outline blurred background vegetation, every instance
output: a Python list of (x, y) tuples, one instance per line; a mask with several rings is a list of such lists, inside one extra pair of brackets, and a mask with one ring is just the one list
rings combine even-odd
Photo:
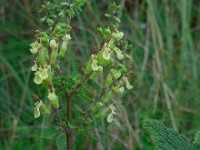
[[(144, 119), (150, 118), (159, 120), (175, 130), (186, 135), (191, 141), (196, 131), (200, 129), (200, 114), (199, 110), (200, 102), (200, 0), (121, 0), (120, 2), (124, 8), (121, 16), (122, 22), (121, 30), (125, 32), (126, 37), (133, 46), (126, 52), (132, 57), (129, 66), (133, 73), (131, 82), (134, 87), (132, 91), (127, 92), (123, 97), (119, 97), (122, 103), (118, 117), (114, 123), (108, 125), (105, 120), (100, 121), (104, 128), (96, 128), (100, 142), (93, 137), (86, 139), (82, 136), (75, 137), (74, 149), (97, 149), (120, 150), (142, 150), (154, 149), (148, 136), (143, 130), (141, 124)], [(0, 3), (0, 149), (21, 150), (42, 149), (57, 149), (54, 140), (48, 140), (41, 136), (48, 122), (46, 118), (42, 117), (38, 119), (34, 119), (33, 114), (33, 107), (34, 103), (33, 94), (39, 91), (32, 81), (33, 75), (30, 68), (32, 65), (32, 57), (29, 51), (29, 44), (33, 42), (34, 34), (34, 30), (40, 28), (38, 9), (41, 4), (41, 0), (1, 0)], [(104, 0), (89, 0), (81, 13), (73, 20), (73, 31), (72, 35), (73, 41), (65, 60), (62, 65), (67, 69), (70, 65), (74, 70), (82, 66), (81, 62), (87, 60), (90, 56), (92, 48), (99, 42), (95, 29), (99, 26), (106, 24), (103, 16), (108, 6), (108, 1)]]

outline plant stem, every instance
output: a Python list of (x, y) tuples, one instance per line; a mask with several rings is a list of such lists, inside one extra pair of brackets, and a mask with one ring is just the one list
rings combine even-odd
[[(72, 118), (72, 114), (71, 99), (71, 95), (67, 95), (67, 117), (68, 123), (71, 123)], [(73, 133), (68, 124), (68, 128), (70, 129), (69, 132), (66, 133), (66, 140), (67, 146), (67, 150), (72, 150), (72, 146), (73, 140), (72, 141), (73, 137)]]

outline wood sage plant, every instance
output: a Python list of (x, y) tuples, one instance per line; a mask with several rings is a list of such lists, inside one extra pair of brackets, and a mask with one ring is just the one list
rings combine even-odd
[[(34, 73), (34, 83), (41, 87), (45, 88), (48, 94), (46, 96), (41, 94), (35, 95), (34, 117), (37, 118), (44, 114), (51, 119), (51, 125), (56, 127), (56, 135), (58, 138), (61, 134), (65, 134), (61, 140), (66, 139), (65, 143), (66, 149), (71, 150), (73, 146), (74, 138), (73, 138), (75, 134), (82, 131), (87, 132), (86, 128), (95, 126), (95, 121), (99, 118), (104, 118), (110, 124), (117, 116), (118, 109), (115, 106), (115, 102), (112, 101), (113, 96), (124, 93), (125, 89), (129, 90), (133, 88), (129, 81), (130, 71), (126, 66), (126, 61), (128, 61), (130, 57), (126, 54), (126, 51), (129, 46), (128, 42), (124, 39), (124, 33), (119, 30), (120, 24), (120, 18), (119, 18), (122, 7), (114, 2), (110, 3), (108, 11), (105, 15), (108, 21), (106, 26), (97, 28), (96, 32), (101, 40), (99, 46), (94, 48), (90, 57), (87, 62), (80, 62), (85, 66), (78, 72), (70, 69), (70, 72), (66, 72), (61, 63), (65, 57), (70, 57), (66, 51), (73, 50), (73, 46), (70, 50), (69, 46), (73, 38), (70, 33), (74, 30), (71, 26), (72, 19), (76, 16), (76, 13), (82, 11), (81, 9), (87, 2), (87, 0), (75, 0), (71, 3), (69, 3), (64, 0), (55, 1), (51, 0), (43, 0), (43, 3), (39, 11), (43, 16), (40, 21), (44, 24), (44, 29), (39, 29), (35, 31), (35, 40), (31, 45), (30, 51), (34, 57), (34, 63), (31, 69)], [(98, 82), (98, 86), (95, 90), (98, 92), (93, 92), (87, 89), (95, 82)], [(86, 100), (87, 103), (81, 103), (82, 100)], [(74, 71), (76, 73), (69, 74)], [(100, 76), (102, 80), (99, 80)]]

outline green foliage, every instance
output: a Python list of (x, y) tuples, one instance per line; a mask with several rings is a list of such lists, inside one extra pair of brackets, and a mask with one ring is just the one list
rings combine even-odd
[(56, 141), (57, 147), (58, 150), (66, 150), (66, 141), (65, 143), (66, 139), (66, 135), (62, 133), (56, 137)]
[(199, 145), (200, 145), (200, 131), (198, 131), (195, 136), (194, 143), (194, 144)]
[[(71, 20), (76, 14), (77, 10), (81, 10), (81, 7), (88, 1), (82, 0), (77, 0), (71, 3), (67, 3), (63, 1), (59, 2), (44, 1), (44, 3), (39, 12), (45, 16), (41, 19), (41, 23), (45, 23), (49, 26), (43, 31), (35, 30), (35, 40), (31, 45), (30, 51), (34, 57), (34, 64), (31, 69), (34, 73), (34, 80), (35, 84), (44, 86), (48, 91), (47, 97), (49, 101), (45, 102), (38, 96), (37, 96), (34, 109), (34, 117), (39, 118), (41, 114), (54, 114), (55, 119), (58, 126), (61, 127), (67, 136), (67, 148), (71, 150), (72, 146), (72, 131), (82, 130), (85, 132), (89, 132), (86, 128), (94, 125), (94, 119), (90, 118), (107, 118), (107, 122), (111, 123), (117, 115), (117, 110), (114, 104), (109, 101), (112, 97), (113, 93), (123, 93), (125, 88), (129, 90), (133, 88), (128, 79), (129, 72), (124, 63), (128, 56), (124, 54), (128, 47), (128, 43), (124, 38), (124, 33), (119, 30), (120, 23), (119, 12), (120, 7), (114, 2), (110, 4), (109, 10), (109, 14), (107, 14), (107, 18), (109, 18), (109, 24), (105, 27), (99, 27), (98, 30), (102, 39), (101, 44), (97, 51), (91, 54), (91, 56), (87, 62), (80, 62), (85, 65), (85, 69), (83, 73), (78, 73), (74, 70), (70, 70), (70, 76), (68, 72), (64, 72), (61, 66), (62, 59), (68, 50), (68, 45), (72, 39), (70, 33), (72, 28), (70, 25)], [(88, 87), (87, 81), (90, 80), (95, 81), (99, 76), (103, 76), (106, 78), (99, 84), (98, 93), (94, 94), (83, 89), (87, 85)], [(81, 105), (77, 108), (72, 107), (77, 103), (71, 101), (76, 97), (83, 99), (89, 102), (86, 107)], [(64, 96), (65, 99), (64, 103), (60, 103)], [(47, 111), (41, 111), (43, 107)], [(68, 107), (62, 107), (63, 104)], [(63, 117), (67, 114), (67, 118)], [(88, 96), (86, 95), (91, 95), (92, 97)], [(61, 114), (59, 111), (61, 109)]]
[[(125, 90), (123, 95), (109, 92), (101, 99), (104, 101), (104, 110), (110, 104), (114, 102), (117, 108), (117, 115), (112, 124), (108, 124), (104, 117), (95, 118), (89, 117), (83, 121), (84, 128), (74, 131), (74, 149), (102, 149), (125, 150), (129, 149), (134, 150), (153, 150), (153, 145), (141, 128), (140, 124), (143, 119), (154, 118), (158, 120), (171, 120), (170, 114), (174, 115), (174, 121), (176, 129), (184, 134), (191, 140), (193, 136), (200, 126), (199, 103), (200, 92), (199, 75), (200, 71), (198, 46), (200, 37), (199, 31), (200, 17), (199, 0), (181, 0), (176, 1), (164, 0), (143, 0), (137, 1), (128, 0), (124, 1), (119, 1), (121, 5), (120, 12), (120, 21), (121, 19), (120, 31), (124, 31), (125, 37), (130, 45), (124, 54), (129, 56), (129, 62), (122, 60), (126, 63), (125, 73), (128, 67), (134, 71), (129, 79), (135, 89), (129, 91)], [(38, 14), (37, 8), (41, 6), (42, 1), (18, 0), (0, 0), (0, 65), (0, 149), (4, 150), (8, 149), (19, 150), (17, 149), (35, 150), (58, 149), (56, 139), (48, 140), (45, 138), (41, 138), (46, 127), (53, 125), (58, 127), (52, 114), (42, 115), (37, 119), (33, 118), (34, 95), (38, 94), (41, 100), (46, 104), (49, 102), (47, 98), (48, 92), (45, 84), (40, 86), (34, 84), (32, 79), (34, 75), (30, 70), (33, 60), (33, 56), (26, 50), (30, 48), (30, 43), (33, 42), (33, 34), (35, 29), (40, 29), (43, 44), (48, 45), (49, 34), (41, 32), (50, 27), (45, 20), (41, 24), (38, 19), (45, 14), (46, 18), (50, 19), (54, 22), (54, 16), (47, 16), (47, 12)], [(72, 40), (68, 44), (68, 49), (59, 55), (65, 54), (61, 61), (60, 66), (63, 70), (66, 86), (68, 85), (73, 72), (82, 75), (85, 67), (85, 63), (90, 57), (91, 53), (95, 52), (101, 44), (104, 39), (101, 33), (98, 36), (95, 31), (97, 27), (104, 29), (109, 25), (110, 12), (106, 11), (111, 0), (91, 0), (83, 7), (82, 13), (76, 8), (75, 15), (71, 21), (71, 27), (60, 24), (55, 28), (59, 35), (66, 31), (58, 29), (61, 27), (69, 29)], [(80, 88), (76, 95), (72, 100), (73, 104), (73, 118), (84, 118), (85, 112), (90, 105), (95, 103), (79, 95), (81, 93), (92, 99), (97, 100), (95, 96), (101, 88), (100, 82), (106, 77), (106, 72), (104, 76), (100, 75), (94, 80), (88, 80), (86, 85)], [(55, 86), (54, 80), (55, 92), (59, 97), (59, 101), (61, 106), (58, 111), (62, 118), (66, 118), (64, 88)], [(64, 0), (61, 10), (72, 7), (65, 13), (57, 9), (53, 9), (55, 15), (60, 14), (61, 21), (68, 21), (63, 18), (74, 15), (72, 6), (69, 6), (69, 1)], [(170, 110), (166, 104), (166, 98), (168, 98), (171, 106)], [(58, 0), (48, 0), (52, 3), (62, 1)], [(105, 62), (105, 65), (113, 63), (111, 62)], [(108, 72), (107, 67), (103, 71)], [(164, 92), (163, 87), (167, 88)], [(68, 91), (72, 91), (70, 87)]]
[(49, 127), (45, 127), (43, 130), (41, 137), (43, 138), (52, 139), (59, 135), (60, 131), (59, 133), (60, 129), (58, 129), (54, 126), (47, 126)]
[(178, 133), (171, 129), (167, 128), (161, 123), (159, 121), (153, 120), (145, 120), (143, 123), (143, 125), (144, 129), (148, 132), (151, 138), (151, 139), (155, 146), (155, 149), (160, 150), (198, 150), (200, 149), (199, 138), (199, 131), (197, 134), (195, 138), (194, 145), (192, 145), (188, 142), (187, 138), (183, 135), (179, 135)]

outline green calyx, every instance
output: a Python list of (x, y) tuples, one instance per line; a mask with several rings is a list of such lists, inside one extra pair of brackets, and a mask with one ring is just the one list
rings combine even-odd
[(57, 49), (53, 49), (53, 50), (50, 56), (50, 61), (52, 65), (55, 65), (56, 64), (57, 56), (58, 58), (58, 53)]
[(53, 108), (58, 109), (59, 108), (59, 104), (58, 97), (55, 93), (55, 91), (51, 92), (48, 93), (48, 98), (53, 107)]

